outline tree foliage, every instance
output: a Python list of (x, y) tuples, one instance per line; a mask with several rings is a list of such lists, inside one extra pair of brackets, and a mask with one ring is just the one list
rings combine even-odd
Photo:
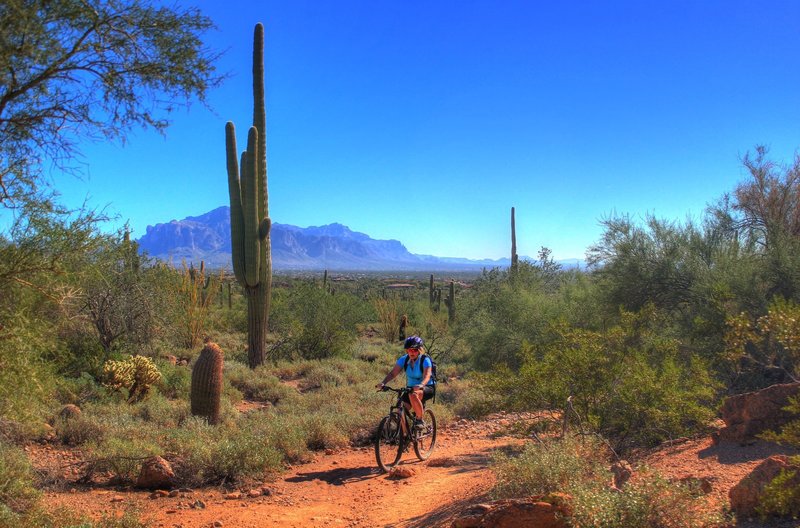
[(149, 0), (9, 0), (0, 4), (0, 174), (0, 205), (15, 206), (20, 198), (36, 189), (43, 182), (42, 163), (48, 159), (63, 168), (74, 168), (70, 162), (79, 153), (78, 142), (81, 138), (121, 140), (132, 128), (140, 126), (161, 131), (168, 126), (167, 115), (177, 107), (186, 106), (194, 97), (203, 102), (207, 90), (221, 82), (213, 67), (217, 55), (203, 46), (200, 36), (214, 25), (196, 9), (160, 6)]
[(551, 322), (546, 337), (535, 344), (524, 343), (520, 353), (522, 364), (516, 375), (500, 370), (488, 377), (488, 386), (513, 409), (567, 409), (568, 397), (588, 429), (610, 438), (620, 448), (653, 443), (684, 433), (711, 417), (711, 411), (707, 405), (714, 397), (714, 384), (707, 366), (698, 358), (686, 357), (680, 351), (679, 342), (671, 333), (664, 321), (665, 315), (650, 304), (638, 313), (622, 312), (619, 324), (602, 332), (576, 328), (562, 322)]

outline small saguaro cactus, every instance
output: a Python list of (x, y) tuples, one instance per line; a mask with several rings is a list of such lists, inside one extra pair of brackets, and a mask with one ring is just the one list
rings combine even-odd
[(260, 23), (255, 26), (253, 57), (253, 96), (254, 104), (253, 123), (248, 132), (247, 150), (241, 155), (241, 164), (237, 158), (235, 128), (232, 122), (226, 123), (226, 150), (230, 203), (233, 272), (236, 280), (243, 286), (248, 308), (248, 363), (252, 369), (264, 363), (266, 355), (266, 339), (272, 287), (272, 267), (270, 237), (271, 221), (268, 215), (267, 172), (266, 155), (266, 121), (263, 53), (264, 49), (264, 27)]
[(516, 271), (518, 266), (518, 259), (516, 243), (515, 220), (515, 209), (513, 206), (511, 209), (511, 263), (510, 270), (513, 275)]
[(455, 282), (451, 279), (449, 286), (449, 291), (448, 295), (445, 299), (445, 303), (448, 309), (448, 320), (451, 324), (455, 319)]
[(435, 299), (434, 280), (434, 275), (432, 274), (430, 275), (429, 286), (429, 306), (432, 310), (434, 303)]
[(406, 339), (406, 330), (409, 322), (407, 314), (403, 314), (400, 321), (399, 330), (399, 340), (402, 341)]
[(223, 385), (223, 352), (217, 344), (208, 341), (202, 350), (192, 370), (191, 383), (191, 413), (196, 416), (205, 417), (210, 425), (219, 424), (220, 416), (220, 402)]

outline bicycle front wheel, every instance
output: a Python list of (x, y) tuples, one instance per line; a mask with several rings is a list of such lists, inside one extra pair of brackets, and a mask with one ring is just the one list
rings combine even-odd
[(435, 446), (437, 435), (437, 431), (436, 418), (434, 414), (430, 409), (425, 409), (424, 414), (425, 429), (421, 431), (417, 431), (413, 445), (415, 453), (420, 460), (425, 460), (429, 458), (433, 451)]
[(382, 471), (387, 472), (396, 465), (401, 457), (401, 443), (402, 433), (400, 423), (397, 415), (392, 414), (383, 418), (380, 423), (376, 434), (374, 443), (376, 460), (379, 467)]

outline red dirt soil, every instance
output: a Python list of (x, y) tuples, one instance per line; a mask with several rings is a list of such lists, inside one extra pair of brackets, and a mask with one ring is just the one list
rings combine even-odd
[[(316, 456), (314, 461), (290, 468), (277, 480), (263, 484), (270, 494), (248, 499), (246, 488), (241, 499), (225, 499), (230, 490), (208, 488), (179, 491), (172, 497), (151, 498), (151, 492), (107, 487), (85, 487), (69, 484), (65, 491), (48, 491), (46, 501), (50, 506), (64, 506), (96, 516), (121, 515), (123, 511), (133, 509), (153, 527), (178, 528), (240, 527), (396, 527), (413, 528), (449, 526), (454, 518), (469, 506), (486, 500), (495, 479), (488, 467), (492, 452), (522, 445), (523, 439), (497, 434), (520, 420), (534, 419), (533, 415), (500, 415), (481, 421), (462, 420), (441, 431), (434, 454), (428, 462), (418, 461), (411, 450), (403, 456), (400, 467), (413, 469), (416, 474), (406, 479), (392, 479), (377, 470), (373, 448), (353, 448)], [(672, 480), (687, 477), (706, 478), (713, 487), (706, 500), (710, 509), (726, 506), (728, 490), (769, 455), (787, 451), (761, 441), (748, 446), (724, 443), (714, 447), (708, 437), (684, 441), (647, 453), (633, 465), (644, 463)], [(62, 468), (79, 457), (76, 453), (48, 446), (29, 446), (28, 451), (35, 465), (41, 468), (59, 463)], [(736, 526), (759, 526), (752, 523), (742, 522)], [(63, 473), (64, 478), (74, 478), (75, 474)], [(195, 506), (199, 499), (206, 507)]]

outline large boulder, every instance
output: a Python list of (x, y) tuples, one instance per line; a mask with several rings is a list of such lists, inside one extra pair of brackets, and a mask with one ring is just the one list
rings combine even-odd
[(795, 471), (795, 476), (786, 484), (790, 486), (800, 486), (800, 466), (791, 463), (789, 458), (785, 455), (775, 455), (766, 459), (754, 468), (752, 472), (745, 477), (729, 491), (731, 510), (740, 516), (750, 517), (756, 514), (756, 507), (760, 504), (765, 487), (783, 471)]
[(460, 517), (453, 521), (451, 528), (568, 528), (567, 518), (573, 513), (570, 506), (571, 498), (568, 494), (554, 493), (546, 496), (538, 496), (522, 499), (510, 499), (497, 501), (487, 504), (478, 505), (468, 510)]
[(782, 409), (788, 405), (788, 398), (800, 395), (800, 382), (774, 385), (758, 391), (733, 396), (726, 399), (721, 410), (721, 414), (726, 426), (719, 431), (719, 439), (737, 442), (747, 442), (753, 440), (759, 434), (765, 431), (778, 429), (796, 417)]
[(175, 474), (169, 462), (158, 456), (147, 458), (143, 463), (140, 472), (136, 482), (136, 487), (148, 489), (167, 489), (171, 488), (174, 482)]

